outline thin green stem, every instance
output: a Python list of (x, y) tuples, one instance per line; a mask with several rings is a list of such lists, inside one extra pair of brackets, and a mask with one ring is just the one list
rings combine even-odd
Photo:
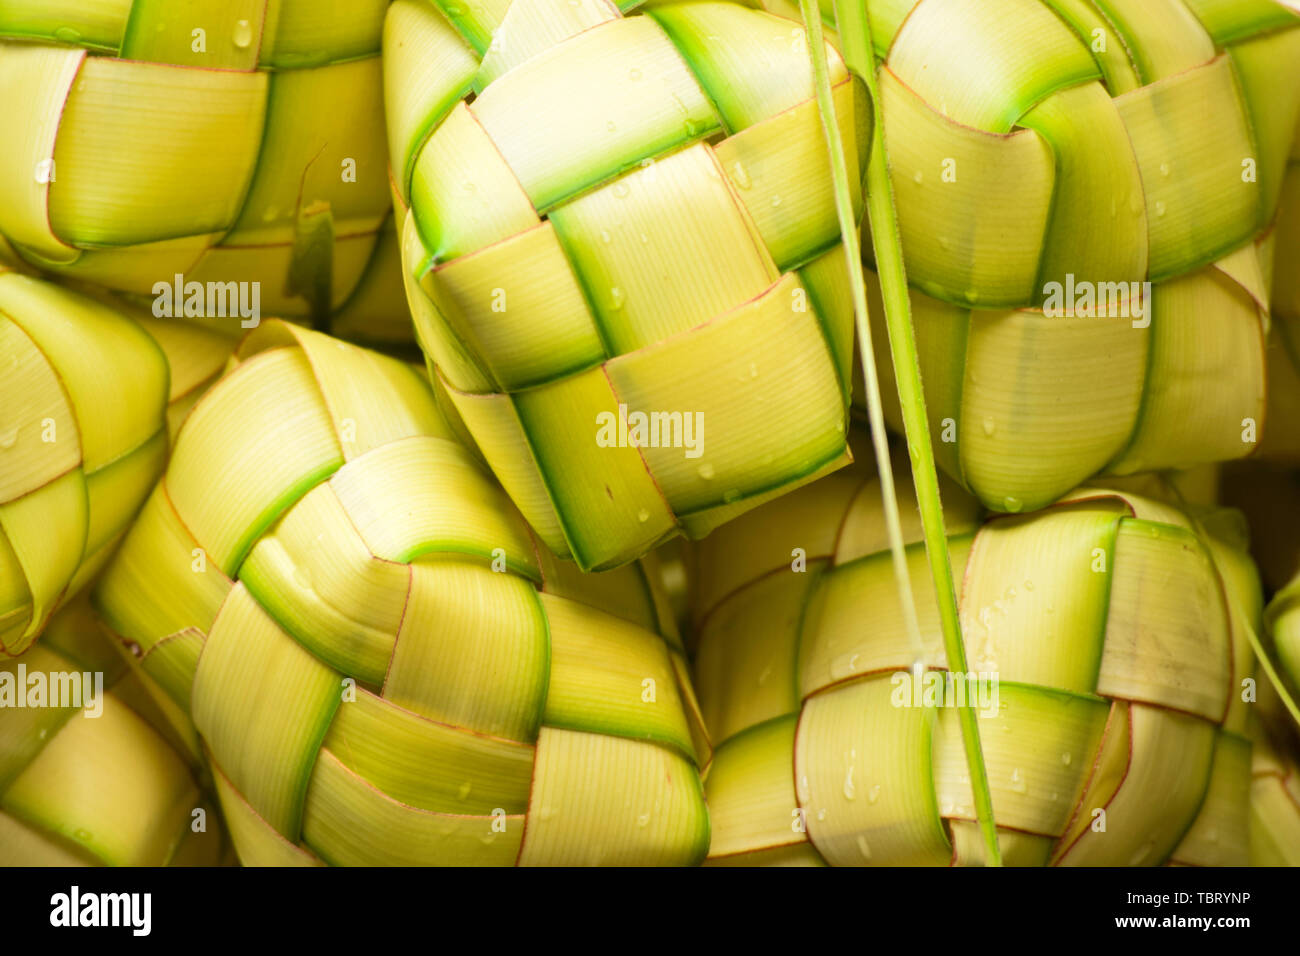
[(813, 62), (817, 100), (830, 153), (837, 211), (850, 278), (858, 340), (862, 351), (862, 362), (867, 385), (869, 422), (875, 455), (879, 468), (884, 514), (905, 626), (912, 647), (914, 660), (923, 660), (924, 648), (912, 593), (886, 429), (883, 417), (876, 363), (867, 321), (868, 311), (865, 286), (861, 276), (861, 253), (841, 135), (835, 113), (826, 61), (821, 23), (813, 0), (801, 0), (801, 10), (805, 19)]
[[(1238, 613), (1243, 622), (1247, 639), (1255, 655), (1295, 723), (1300, 729), (1300, 709), (1273, 664), (1256, 630), (1239, 609)], [(1231, 597), (1230, 602), (1237, 604)]]
[[(905, 271), (884, 142), (880, 94), (865, 0), (849, 0), (837, 6), (837, 21), (846, 66), (865, 82), (871, 98), (873, 117), (866, 200), (887, 325), (929, 563), (938, 602), (946, 660), (951, 673), (966, 673), (967, 664), (947, 543), (936, 468), (923, 395)], [(857, 227), (852, 214), (848, 173), (830, 89), (819, 12), (813, 0), (799, 0), (814, 67), (816, 95), (830, 151), (837, 210), (848, 265), (873, 443), (879, 466), (885, 517), (907, 630), (919, 665), (921, 641), (903, 543), (869, 322)], [(973, 701), (965, 701), (958, 711), (964, 750), (988, 865), (1002, 865), (988, 778)]]

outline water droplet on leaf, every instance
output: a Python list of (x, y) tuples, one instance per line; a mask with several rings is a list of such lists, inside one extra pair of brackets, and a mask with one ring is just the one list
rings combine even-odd
[(732, 163), (730, 168), (731, 176), (733, 180), (740, 189), (749, 189), (752, 185), (750, 178), (742, 163), (738, 159)]

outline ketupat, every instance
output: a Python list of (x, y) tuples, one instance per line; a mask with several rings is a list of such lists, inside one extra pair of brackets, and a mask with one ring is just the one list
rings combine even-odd
[(88, 582), (109, 556), (164, 466), (170, 434), (206, 385), (218, 375), (231, 348), (226, 339), (202, 329), (111, 306), (47, 281), (26, 276), (0, 266), (0, 455), (0, 657), (21, 653), (34, 641), (54, 610)]
[(1300, 770), (1294, 757), (1274, 748), (1269, 742), (1257, 739), (1254, 744), (1251, 787), (1250, 852), (1251, 864), (1255, 866), (1300, 866)]
[(475, 458), (454, 440), (422, 375), (400, 362), (282, 322), (270, 322), (243, 342), (232, 370), (198, 403), (181, 431), (166, 474), (95, 592), (114, 631), (140, 648), (142, 668), (192, 715), (205, 747), (236, 848), (244, 864), (687, 864), (704, 857), (710, 832), (697, 769), (709, 756), (673, 619), (651, 568), (638, 562), (604, 575), (584, 575), (536, 545), (521, 517)]
[[(157, 284), (172, 285), (177, 274), (194, 283), (256, 283), (260, 313), (326, 324), (337, 333), (377, 342), (410, 343), (410, 322), (403, 300), (384, 149), (379, 42), (387, 0), (266, 0), (262, 2), (126, 0), (88, 5), (74, 0), (13, 0), (0, 7), (0, 150), (0, 234), (30, 264), (152, 298)], [(236, 336), (247, 317), (218, 302), (206, 321)], [(171, 302), (172, 314), (180, 315), (184, 304)]]
[(1262, 678), (1259, 685), (1259, 718), (1252, 723), (1254, 746), (1252, 765), (1250, 839), (1252, 866), (1300, 866), (1300, 728), (1287, 713), (1271, 681)]
[[(53, 618), (40, 644), (18, 659), (0, 661), (0, 839), (0, 866), (76, 866), (90, 864), (130, 866), (219, 865), (233, 858), (218, 813), (198, 786), (199, 756), (177, 738), (137, 677), (119, 656), (86, 600), (72, 602)], [(44, 681), (39, 706), (17, 703), (34, 693), (36, 674)]]
[[(192, 676), (192, 672), (186, 672), (187, 662), (182, 660), (183, 654), (190, 652), (194, 648), (195, 638), (194, 633), (190, 633), (182, 632), (181, 635), (170, 636), (154, 646), (157, 648), (165, 648), (170, 644), (173, 652), (155, 653), (151, 652), (147, 658), (157, 677), (167, 683), (174, 689), (183, 696), (187, 696), (187, 692), (182, 690), (186, 683), (187, 676)], [(1218, 787), (1218, 791), (1211, 791), (1218, 794), (1207, 806), (1222, 806), (1222, 808), (1233, 808), (1240, 805), (1240, 796), (1239, 787), (1229, 795), (1225, 796), (1226, 790), (1224, 788), (1236, 780), (1242, 779), (1243, 774), (1236, 774), (1236, 778), (1221, 769), (1228, 765), (1230, 761), (1235, 761), (1234, 766), (1240, 767), (1240, 748), (1238, 736), (1233, 738), (1229, 743), (1223, 745), (1222, 752), (1228, 755), (1221, 760), (1215, 763), (1212, 778), (1213, 786)], [(240, 825), (244, 826), (244, 844), (248, 847), (252, 847), (251, 851), (255, 856), (269, 848), (275, 848), (279, 851), (285, 851), (286, 847), (273, 836), (266, 835), (264, 829), (259, 829), (257, 822), (246, 814), (239, 818)], [(1199, 850), (1193, 845), (1185, 842), (1175, 855), (1178, 860), (1198, 860), (1202, 862), (1212, 860), (1218, 854), (1220, 859), (1232, 858), (1220, 849), (1211, 848), (1201, 843)], [(1239, 851), (1239, 840), (1234, 838), (1239, 835), (1239, 818), (1235, 818), (1230, 829), (1232, 848), (1232, 852)], [(1009, 846), (1009, 857), (1011, 861), (1023, 860), (1023, 856), (1019, 856), (1019, 852), (1023, 851), (1023, 840), (1017, 844)], [(659, 630), (667, 630), (666, 624), (660, 623), (659, 611), (656, 611), (654, 622), (650, 623), (648, 618), (642, 623), (649, 623), (651, 627), (661, 628)], [(196, 558), (203, 558), (199, 563), (205, 563), (205, 555), (202, 548), (199, 555), (195, 555), (193, 550), (188, 551), (188, 558), (190, 558), (190, 568), (194, 567), (194, 562)], [(355, 427), (355, 421), (345, 417), (339, 423), (339, 433), (346, 434), (348, 426), (347, 421), (352, 420), (352, 427)], [(291, 571), (296, 583), (293, 587), (302, 587), (303, 583), (298, 578), (298, 572), (301, 568), (295, 568)], [(544, 812), (538, 814), (538, 817), (533, 821), (532, 825), (536, 825), (540, 822), (545, 821), (547, 814)], [(507, 818), (507, 829), (510, 829), (516, 821), (511, 816), (511, 814), (506, 814)], [(277, 332), (271, 333), (265, 333), (269, 336), (277, 336), (283, 338), (283, 342), (288, 340), (282, 337), (288, 333)], [(209, 713), (209, 722), (213, 719), (225, 719), (226, 713), (216, 714), (214, 718)], [(177, 551), (177, 565), (185, 564), (185, 560), (181, 556), (181, 551)], [(229, 779), (223, 778), (228, 797), (230, 792)], [(978, 856), (978, 847), (971, 849), (970, 845), (967, 845), (967, 850)], [(557, 569), (546, 574), (558, 574), (564, 568), (556, 568)], [(510, 42), (510, 34), (504, 34), (504, 42)], [(545, 558), (539, 556), (538, 560), (539, 564), (545, 563)], [(256, 568), (250, 568), (250, 575), (256, 575)], [(1258, 303), (1252, 302), (1248, 308), (1256, 308)], [(1205, 4), (1200, 4), (1196, 6), (1203, 9), (1208, 9)], [(735, 173), (732, 173), (733, 185), (739, 185), (735, 181)], [(307, 579), (311, 580), (312, 577), (311, 572), (307, 572)], [(263, 342), (271, 340), (260, 338), (255, 341)], [(147, 563), (142, 563), (138, 569), (147, 567)], [(175, 656), (176, 651), (181, 649), (181, 656)], [(698, 731), (697, 734), (692, 735), (696, 741), (699, 739)], [(260, 349), (261, 345), (257, 346), (253, 346), (252, 350)], [(624, 294), (620, 293), (619, 297), (620, 301), (624, 298)], [(924, 580), (924, 575), (918, 575), (919, 580)], [(0, 246), (4, 245), (3, 238), (0, 238)], [(258, 515), (259, 520), (265, 518), (265, 515)], [(969, 830), (969, 827), (963, 827), (962, 832)], [(743, 168), (746, 169), (745, 176), (748, 177), (748, 168)], [(363, 702), (369, 702), (368, 699), (363, 697)], [(862, 796), (862, 792), (859, 790), (859, 800)], [(886, 5), (882, 5), (877, 9), (883, 9)], [(1018, 506), (1023, 506), (1023, 502), (1018, 502)], [(1200, 852), (1200, 857), (1195, 856), (1197, 852)], [(872, 848), (868, 843), (868, 852)], [(638, 520), (640, 520), (640, 512), (638, 512)], [(445, 307), (445, 302), (439, 304)], [(619, 580), (616, 577), (609, 580)], [(684, 706), (689, 706), (684, 700)], [(627, 198), (627, 196), (620, 196), (620, 198)], [(242, 805), (235, 801), (235, 805)], [(1004, 497), (1004, 506), (1007, 500)], [(493, 294), (498, 289), (493, 289)], [(498, 45), (498, 53), (501, 49)], [(430, 285), (434, 284), (430, 279)], [(845, 379), (841, 375), (841, 381)], [(958, 519), (961, 519), (961, 515), (958, 515)], [(962, 521), (958, 520), (958, 526)], [(870, 791), (866, 794), (870, 797)], [(551, 808), (553, 814), (555, 808)], [(340, 706), (347, 706), (346, 703)], [(961, 512), (961, 507), (957, 510)], [(846, 787), (846, 792), (850, 789)], [(640, 817), (637, 822), (640, 823)], [(174, 636), (176, 640), (172, 640)], [(446, 9), (453, 9), (449, 7)]]
[[(1300, 16), (1269, 0), (1228, 4), (1212, 0), (888, 0), (869, 4), (873, 39), (880, 58), (881, 107), (935, 452), (941, 467), (967, 485), (988, 508), (1008, 512), (1038, 509), (1098, 473), (1122, 474), (1246, 456), (1266, 432), (1263, 386), (1268, 289), (1257, 239), (1272, 223), (1300, 102)], [(1154, 283), (1140, 317), (1130, 296), (1099, 316), (1095, 294), (1109, 283), (1142, 283)], [(888, 418), (899, 425), (890, 369), (882, 366)]]
[[(616, 567), (679, 532), (698, 538), (735, 515), (845, 464), (852, 321), (829, 168), (803, 30), (765, 13), (725, 3), (658, 4), (626, 17), (608, 0), (519, 0), (467, 6), (400, 0), (389, 9), (384, 40), (385, 91), (394, 183), (409, 211), (402, 229), (404, 275), (419, 340), (487, 461), (543, 542), (585, 569)], [(831, 79), (850, 162), (861, 173), (869, 121), (860, 85), (832, 52)], [(599, 432), (606, 425), (641, 415), (674, 416), (672, 437)], [(691, 448), (684, 427), (700, 422), (703, 446)]]
[[(945, 489), (950, 553), (958, 575), (973, 702), (990, 712), (978, 721), (1004, 860), (1010, 865), (1057, 863), (1090, 865), (1243, 864), (1247, 861), (1250, 743), (1244, 735), (1247, 707), (1238, 686), (1254, 669), (1242, 622), (1259, 616), (1259, 583), (1229, 524), (1212, 515), (1204, 538), (1173, 507), (1134, 493), (1087, 489), (1043, 512), (981, 520), (978, 504), (950, 485)], [(924, 643), (919, 653), (907, 644), (880, 517), (879, 484), (870, 470), (855, 466), (738, 519), (696, 546), (696, 687), (716, 750), (706, 781), (714, 833), (711, 863), (978, 864), (984, 860), (953, 705), (957, 682), (931, 690), (910, 671), (919, 655), (931, 669), (945, 665), (913, 500), (906, 503), (904, 528)]]

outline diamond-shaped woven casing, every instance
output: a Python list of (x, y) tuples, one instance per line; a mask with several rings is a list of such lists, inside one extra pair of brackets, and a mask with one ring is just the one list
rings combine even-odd
[(255, 330), (238, 351), (239, 362), (195, 407), (182, 429), (166, 473), (95, 592), (109, 624), (142, 652), (142, 666), (192, 717), (208, 753), (236, 848), (244, 864), (688, 863), (703, 858), (708, 842), (708, 822), (697, 767), (709, 757), (675, 626), (652, 569), (637, 563), (605, 575), (584, 575), (536, 545), (521, 517), (475, 457), (454, 439), (422, 374), (397, 361), (279, 321)]
[(118, 866), (214, 865), (230, 860), (230, 848), (216, 808), (201, 792), (196, 779), (201, 764), (199, 751), (189, 749), (105, 634), (85, 599), (74, 602), (54, 616), (40, 645), (18, 659), (0, 661), (0, 801), (0, 866), (80, 866), (89, 863)]
[[(1268, 284), (1256, 241), (1274, 219), (1300, 100), (1300, 15), (1271, 0), (885, 0), (868, 4), (878, 56), (884, 124), (929, 414), (939, 463), (995, 511), (1034, 510), (1098, 473), (1123, 474), (1244, 457), (1266, 433), (1263, 386)], [(1130, 283), (1154, 283), (1139, 317)], [(893, 425), (902, 422), (889, 380), (883, 387)]]
[[(980, 709), (978, 724), (1004, 860), (1009, 864), (1149, 865), (1159, 863), (1245, 864), (1250, 754), (1242, 682), (1252, 664), (1247, 639), (1225, 596), (1231, 589), (1241, 613), (1258, 622), (1260, 599), (1254, 568), (1243, 552), (1215, 537), (1199, 537), (1183, 514), (1153, 498), (1088, 488), (1041, 512), (980, 521), (978, 505), (950, 485), (944, 495), (970, 678), (949, 685), (936, 605), (914, 500), (902, 502), (908, 558), (923, 647), (913, 650), (904, 627), (874, 474), (855, 466), (744, 516), (697, 546), (696, 688), (716, 750), (705, 788), (713, 820), (712, 860), (744, 864), (772, 862), (860, 865), (979, 864), (984, 856), (955, 707), (964, 692)], [(931, 671), (914, 683), (909, 672), (919, 657)]]
[(0, 657), (22, 653), (40, 633), (53, 611), (94, 576), (109, 556), (163, 468), (170, 433), (209, 382), (216, 378), (230, 350), (229, 340), (204, 329), (135, 313), (0, 266)]
[[(336, 333), (367, 339), (410, 342), (409, 320), (402, 299), (384, 146), (379, 45), (386, 0), (135, 0), (89, 4), (73, 0), (13, 0), (0, 7), (0, 232), (29, 264), (151, 298), (157, 282), (171, 283), (177, 273), (194, 282), (259, 282), (261, 314), (328, 322)], [(213, 324), (240, 335), (239, 317), (205, 316)]]
[[(402, 233), (404, 272), (419, 340), (485, 459), (545, 544), (587, 569), (618, 566), (678, 532), (697, 538), (735, 515), (844, 464), (852, 323), (827, 150), (813, 93), (812, 69), (802, 29), (766, 13), (724, 3), (673, 3), (624, 17), (608, 0), (519, 0), (473, 5), (402, 0), (391, 7), (384, 30), (386, 101), (394, 181), (409, 210)], [(831, 50), (830, 77), (857, 203), (869, 120), (861, 87)], [(663, 434), (600, 433), (604, 421), (662, 415)], [(702, 441), (693, 451), (682, 426), (684, 415)]]

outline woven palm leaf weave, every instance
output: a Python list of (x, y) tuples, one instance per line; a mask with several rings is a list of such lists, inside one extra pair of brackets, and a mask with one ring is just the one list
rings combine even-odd
[(605, 575), (584, 575), (538, 546), (522, 519), (474, 456), (456, 442), (421, 374), (400, 362), (279, 321), (258, 328), (237, 351), (238, 363), (195, 407), (179, 436), (165, 475), (96, 591), (97, 600), (113, 630), (140, 650), (142, 668), (195, 720), (243, 864), (682, 864), (699, 860), (708, 846), (708, 820), (696, 767), (709, 759), (679, 639), (654, 568), (635, 563)]
[[(869, 4), (875, 49), (880, 58), (881, 107), (932, 433), (939, 464), (993, 510), (1011, 512), (1039, 509), (1097, 473), (1123, 474), (1245, 457), (1268, 435), (1263, 390), (1268, 300), (1267, 263), (1256, 242), (1274, 222), (1300, 99), (1300, 15), (1269, 0), (885, 0)], [(1139, 317), (1134, 295), (1147, 280), (1153, 285)]]
[(203, 329), (117, 308), (62, 287), (0, 267), (0, 501), (0, 657), (20, 653), (36, 639), (53, 611), (91, 579), (108, 558), (161, 472), (168, 451), (169, 435), (209, 381), (216, 379), (230, 350), (228, 340)]
[[(487, 461), (543, 542), (588, 570), (622, 564), (679, 532), (696, 538), (752, 506), (844, 465), (852, 322), (829, 168), (803, 29), (763, 12), (725, 3), (660, 4), (626, 16), (606, 0), (519, 0), (471, 5), (402, 0), (391, 7), (385, 27), (385, 88), (394, 182), (410, 210), (402, 231), (405, 278), (419, 340)], [(649, 439), (610, 447), (598, 443), (599, 415), (617, 416), (675, 413), (703, 420), (699, 454)], [(831, 51), (830, 78), (851, 168), (863, 169), (868, 118), (861, 88)]]
[[(977, 503), (949, 484), (944, 496), (970, 675), (966, 693), (980, 710), (978, 722), (1002, 853), (1007, 865), (1151, 865), (1163, 863), (1246, 864), (1251, 746), (1244, 733), (1248, 707), (1237, 690), (1253, 664), (1240, 622), (1260, 615), (1259, 583), (1228, 522), (1201, 537), (1183, 514), (1156, 498), (1086, 487), (1040, 513), (982, 519)], [(943, 679), (945, 666), (938, 617), (913, 502), (904, 504), (907, 551), (924, 646), (910, 648), (895, 587), (874, 474), (855, 466), (738, 519), (696, 547), (696, 688), (716, 750), (705, 786), (714, 824), (710, 862), (860, 865), (979, 865), (984, 859), (956, 717), (955, 687), (926, 696), (925, 685), (904, 683), (918, 658), (929, 669), (924, 680)]]
[(1252, 765), (1250, 838), (1251, 842), (1251, 864), (1255, 866), (1300, 866), (1300, 731), (1283, 706), (1274, 684), (1267, 680), (1260, 680), (1258, 717), (1251, 728), (1254, 745)]
[[(176, 736), (141, 682), (118, 655), (85, 599), (73, 602), (54, 617), (41, 642), (17, 660), (0, 660), (0, 673), (13, 682), (10, 698), (0, 710), (0, 866), (80, 866), (89, 863), (124, 866), (213, 865), (224, 862), (230, 848), (214, 805), (203, 795), (196, 780), (200, 756)], [(103, 696), (94, 706), (84, 697), (77, 702), (51, 697), (62, 678), (89, 673), (102, 675)], [(46, 680), (39, 706), (17, 707), (16, 694), (28, 697), (34, 673)]]
[[(358, 338), (409, 342), (409, 323), (402, 303), (384, 148), (379, 41), (387, 0), (206, 0), (178, 3), (167, 0), (13, 0), (0, 6), (0, 139), (0, 233), (28, 263), (150, 298), (158, 282), (259, 282), (261, 313), (308, 320)], [(240, 318), (209, 316), (207, 320), (238, 335)]]
[(1264, 742), (1256, 741), (1252, 766), (1251, 799), (1251, 864), (1255, 866), (1300, 866), (1300, 768), (1294, 758)]

